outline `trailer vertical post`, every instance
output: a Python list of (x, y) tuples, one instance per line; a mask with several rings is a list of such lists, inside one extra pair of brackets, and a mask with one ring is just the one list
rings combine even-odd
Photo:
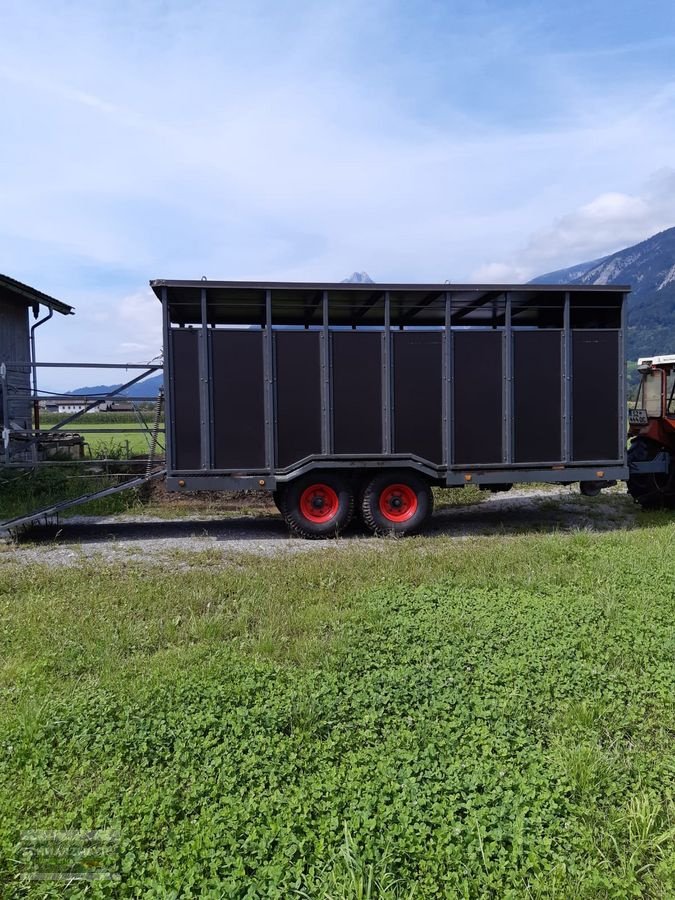
[(619, 395), (620, 399), (619, 420), (619, 443), (618, 445), (620, 453), (625, 452), (628, 431), (627, 422), (627, 394), (626, 371), (625, 348), (625, 338), (627, 314), (627, 293), (622, 294), (620, 318), (619, 343)]
[(199, 334), (198, 353), (200, 395), (199, 399), (200, 409), (201, 469), (208, 470), (212, 468), (211, 449), (211, 424), (210, 403), (212, 392), (210, 388), (209, 369), (209, 347), (207, 297), (207, 290), (203, 287), (200, 293), (201, 327)]
[(451, 320), (451, 294), (446, 291), (444, 297), (444, 322), (443, 345), (443, 422), (442, 437), (443, 463), (446, 468), (450, 468), (452, 461), (452, 402), (453, 398), (452, 377), (452, 343)]
[(562, 461), (566, 463), (570, 461), (572, 457), (571, 435), (572, 431), (571, 402), (571, 354), (572, 348), (570, 324), (571, 320), (570, 309), (570, 293), (566, 291), (564, 299), (563, 324), (563, 366), (562, 389)]
[(392, 453), (392, 365), (390, 295), (387, 290), (384, 294), (384, 324), (382, 358), (382, 449), (384, 453)]
[(167, 467), (172, 468), (176, 465), (173, 457), (174, 437), (173, 431), (175, 419), (173, 404), (174, 368), (172, 354), (171, 327), (171, 320), (166, 287), (161, 287), (162, 318), (163, 322), (163, 379), (165, 398), (165, 452)]
[(331, 429), (332, 415), (330, 368), (330, 337), (329, 324), (328, 293), (325, 289), (322, 293), (322, 327), (320, 343), (321, 389), (321, 446), (322, 454), (327, 455), (331, 453), (332, 449)]
[(505, 294), (505, 321), (502, 362), (503, 386), (503, 420), (502, 443), (502, 454), (503, 462), (509, 464), (513, 461), (513, 367), (512, 361), (513, 353), (511, 312), (512, 314), (511, 295), (507, 290)]
[(275, 465), (274, 408), (273, 344), (272, 323), (272, 290), (268, 288), (265, 292), (265, 323), (263, 339), (264, 406), (265, 428), (265, 450), (266, 468), (272, 473)]

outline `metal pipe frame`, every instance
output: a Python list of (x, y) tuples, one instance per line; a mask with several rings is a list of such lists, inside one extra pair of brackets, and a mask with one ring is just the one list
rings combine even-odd
[(42, 519), (47, 519), (66, 509), (94, 499), (100, 499), (135, 486), (139, 486), (151, 480), (162, 477), (166, 470), (162, 469), (134, 477), (124, 482), (71, 499), (65, 500), (41, 509), (27, 515), (17, 517), (1, 524), (3, 529), (10, 529)]
[[(99, 434), (114, 434), (120, 430), (113, 427), (115, 423), (111, 423), (110, 427), (94, 428), (77, 428), (77, 434), (90, 434), (94, 433)], [(125, 428), (123, 434), (148, 434), (151, 428)], [(36, 435), (35, 429), (16, 429), (11, 432), (12, 435)], [(51, 432), (41, 431), (37, 435), (39, 441), (39, 437)], [(69, 432), (59, 429), (60, 433), (67, 434)], [(158, 433), (164, 433), (163, 429)]]
[[(105, 457), (103, 458), (89, 458), (58, 460), (41, 460), (36, 464), (29, 462), (11, 462), (7, 464), (7, 468), (29, 470), (56, 467), (67, 467), (72, 468), (76, 466), (87, 467), (91, 468), (91, 466), (111, 463), (117, 466), (121, 463), (129, 463), (138, 465), (139, 469), (143, 467), (146, 461), (145, 459), (138, 459)], [(153, 464), (159, 465), (163, 465), (164, 461), (162, 457), (157, 457), (153, 460)], [(78, 472), (76, 478), (97, 477), (101, 476), (85, 475)], [(116, 475), (124, 474), (116, 471), (103, 474), (118, 476)]]
[[(57, 461), (37, 460), (37, 445), (45, 436), (62, 432), (70, 424), (96, 408), (102, 400), (116, 396), (162, 367), (158, 364), (53, 363), (49, 362), (39, 363), (34, 358), (29, 362), (12, 362), (4, 364), (3, 416), (5, 423), (3, 434), (4, 465), (22, 467), (52, 464)], [(34, 372), (38, 368), (77, 368), (143, 370), (140, 374), (105, 394), (95, 395), (93, 400), (84, 400), (83, 408), (67, 416), (48, 428), (15, 429), (10, 432), (8, 428), (9, 416), (9, 401), (6, 386), (6, 373), (10, 368), (19, 369), (24, 368)], [(85, 399), (80, 395), (41, 395), (19, 390), (15, 397), (29, 399), (37, 402), (41, 399), (64, 399), (73, 403), (80, 399)], [(25, 436), (29, 438), (16, 448), (22, 454), (32, 451), (32, 462), (25, 459), (13, 463), (10, 447), (10, 436)], [(118, 429), (112, 428), (77, 429), (78, 433), (114, 434)], [(146, 433), (140, 429), (130, 429), (127, 433)], [(68, 465), (85, 460), (68, 460)], [(144, 398), (132, 398), (136, 402), (141, 402)]]
[[(62, 403), (77, 401), (78, 399), (83, 402), (95, 399), (99, 402), (107, 398), (110, 394), (89, 394), (83, 395), (42, 393), (37, 395), (36, 399), (39, 401), (63, 402)], [(137, 404), (143, 402), (156, 402), (157, 396), (139, 396), (135, 395), (128, 401)], [(35, 396), (29, 391), (16, 391), (11, 395), (16, 399), (31, 399)]]
[(16, 368), (23, 367), (30, 369), (33, 365), (37, 368), (69, 368), (111, 369), (138, 370), (136, 369), (153, 370), (157, 370), (163, 368), (162, 364), (156, 363), (140, 364), (142, 363), (97, 363), (75, 362), (36, 362), (33, 364), (22, 361), (10, 361), (6, 363), (8, 367)]
[[(97, 406), (102, 398), (98, 397), (92, 402), (85, 405), (84, 409), (72, 414), (65, 419), (48, 429), (41, 433), (49, 433), (60, 430), (66, 425), (93, 409)], [(139, 375), (104, 396), (108, 398), (118, 395), (128, 388), (139, 382), (149, 375), (151, 371), (147, 371)]]

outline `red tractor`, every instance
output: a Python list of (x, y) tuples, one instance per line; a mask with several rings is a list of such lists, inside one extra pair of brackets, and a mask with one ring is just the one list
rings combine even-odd
[(675, 355), (640, 358), (637, 364), (641, 379), (636, 399), (629, 411), (629, 426), (630, 444), (628, 452), (629, 478), (627, 485), (630, 495), (645, 508), (651, 509), (666, 508), (675, 508)]

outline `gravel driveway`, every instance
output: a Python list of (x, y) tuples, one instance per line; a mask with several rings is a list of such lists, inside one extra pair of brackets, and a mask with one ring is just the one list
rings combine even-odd
[[(329, 548), (355, 547), (376, 548), (384, 546), (382, 539), (374, 538), (355, 523), (339, 541), (309, 541), (290, 536), (279, 515), (209, 517), (197, 512), (199, 519), (177, 518), (156, 518), (140, 515), (119, 515), (104, 517), (78, 516), (64, 520), (57, 526), (35, 528), (15, 540), (5, 533), (0, 543), (0, 564), (13, 562), (55, 565), (76, 565), (91, 557), (102, 561), (162, 564), (170, 558), (174, 564), (190, 566), (190, 557), (208, 550), (210, 564), (222, 557), (224, 562), (234, 554), (249, 553), (272, 556), (282, 553), (322, 552)], [(585, 529), (597, 531), (636, 527), (641, 513), (622, 489), (615, 489), (596, 498), (584, 498), (573, 487), (545, 490), (514, 491), (488, 496), (480, 503), (467, 506), (442, 507), (436, 511), (424, 534), (429, 538), (441, 536), (462, 540), (491, 535)]]

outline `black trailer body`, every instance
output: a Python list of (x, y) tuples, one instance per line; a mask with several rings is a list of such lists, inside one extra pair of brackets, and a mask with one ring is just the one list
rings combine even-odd
[(452, 486), (467, 484), (498, 485), (529, 481), (602, 483), (627, 477), (624, 357), (625, 302), (630, 288), (526, 285), (304, 284), (157, 280), (150, 283), (163, 305), (169, 488), (182, 491), (255, 488), (273, 490), (311, 472), (348, 470), (359, 478), (386, 469), (414, 471), (433, 484)]

